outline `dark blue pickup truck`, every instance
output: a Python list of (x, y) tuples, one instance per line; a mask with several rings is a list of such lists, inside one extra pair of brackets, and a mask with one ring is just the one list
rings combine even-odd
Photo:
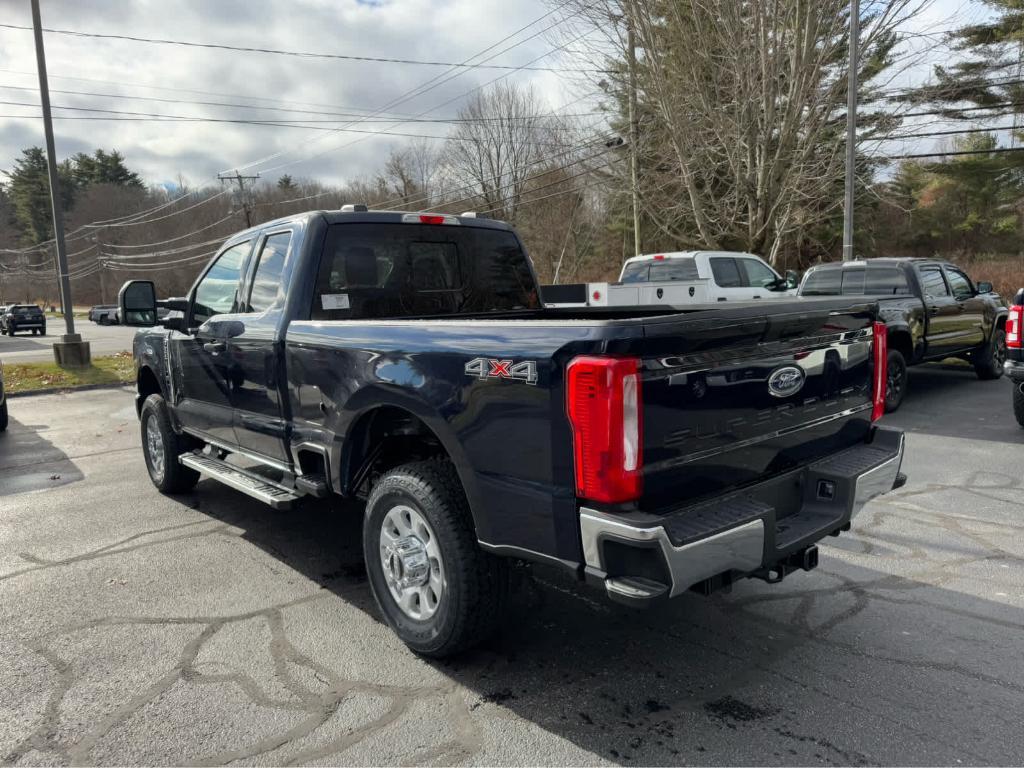
[(867, 500), (902, 484), (903, 433), (874, 425), (884, 410), (886, 335), (874, 302), (858, 296), (716, 306), (556, 309), (541, 305), (533, 268), (516, 233), (504, 223), (463, 215), (367, 211), (362, 205), (339, 211), (306, 213), (240, 232), (225, 243), (185, 298), (158, 301), (152, 282), (127, 282), (119, 297), (120, 315), (128, 325), (149, 326), (134, 338), (142, 442), (150, 477), (162, 492), (187, 492), (203, 474), (278, 508), (306, 496), (366, 497), (363, 546), (371, 587), (386, 621), (411, 648), (424, 655), (447, 656), (477, 642), (495, 626), (510, 593), (509, 559), (554, 564), (604, 589), (610, 598), (640, 606), (693, 589), (708, 592), (746, 576), (778, 581), (793, 570), (814, 568), (820, 538), (841, 533)]

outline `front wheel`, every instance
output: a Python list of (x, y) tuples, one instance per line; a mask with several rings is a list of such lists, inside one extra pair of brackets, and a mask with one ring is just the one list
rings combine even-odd
[(1006, 358), (1006, 348), (1005, 331), (997, 327), (993, 332), (991, 340), (980, 353), (980, 357), (975, 364), (976, 373), (979, 379), (986, 380), (997, 379), (1003, 375), (1004, 371), (1003, 365)]
[(885, 402), (885, 413), (895, 412), (901, 405), (906, 393), (908, 378), (908, 371), (905, 359), (900, 351), (894, 349), (888, 351), (887, 362), (887, 384)]
[(179, 464), (178, 457), (192, 448), (192, 442), (188, 437), (175, 433), (172, 427), (166, 403), (160, 394), (152, 394), (145, 400), (141, 412), (141, 431), (143, 450), (149, 476), (155, 487), (163, 493), (181, 493), (192, 489), (199, 480), (199, 472)]
[(1019, 425), (1024, 428), (1024, 381), (1013, 381), (1013, 408), (1015, 417)]
[(0, 432), (3, 432), (7, 430), (9, 420), (7, 403), (6, 398), (0, 406)]
[(496, 627), (503, 614), (509, 594), (509, 567), (506, 561), (481, 550), (477, 542), (467, 501), (454, 467), (449, 461), (423, 461), (396, 467), (381, 478), (374, 487), (367, 502), (363, 533), (364, 555), (372, 593), (387, 623), (405, 644), (420, 655), (437, 658), (451, 656), (469, 648), (486, 638)]

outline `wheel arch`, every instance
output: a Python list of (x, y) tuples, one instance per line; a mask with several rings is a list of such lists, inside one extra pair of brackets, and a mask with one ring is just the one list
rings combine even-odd
[(442, 457), (451, 460), (467, 499), (475, 523), (479, 512), (474, 502), (474, 471), (451, 425), (427, 404), (405, 394), (378, 390), (373, 396), (364, 394), (358, 399), (368, 401), (363, 408), (354, 409), (354, 415), (343, 435), (337, 435), (341, 448), (337, 464), (334, 487), (344, 496), (356, 495), (368, 479), (372, 479), (372, 472), (419, 458)]

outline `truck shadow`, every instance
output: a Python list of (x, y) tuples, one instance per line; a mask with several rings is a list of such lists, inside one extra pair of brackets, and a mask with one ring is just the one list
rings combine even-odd
[[(55, 340), (55, 336), (51, 335), (45, 336), (34, 336), (30, 334), (22, 334), (12, 337), (5, 335), (0, 336), (0, 356), (21, 352), (42, 350), (50, 348)], [(12, 359), (8, 362), (14, 362)]]
[(10, 418), (8, 429), (0, 435), (0, 496), (52, 488), (82, 480), (84, 475), (65, 453), (44, 437), (45, 425), (25, 425), (16, 419), (17, 399), (8, 399)]
[[(458, 659), (426, 663), (471, 691), (467, 709), (505, 710), (608, 761), (623, 764), (671, 765), (684, 762), (741, 764), (866, 763), (950, 762), (957, 754), (967, 762), (1008, 761), (1020, 739), (1015, 719), (989, 718), (988, 713), (1018, 708), (1024, 688), (1017, 651), (1024, 613), (1004, 602), (990, 601), (942, 587), (942, 563), (936, 563), (934, 584), (850, 564), (826, 548), (818, 573), (793, 575), (776, 587), (749, 580), (710, 598), (687, 594), (648, 612), (617, 606), (559, 572), (536, 568), (518, 582), (513, 609), (500, 632), (482, 647)], [(361, 504), (312, 502), (282, 514), (239, 504), (231, 492), (206, 482), (197, 496), (203, 513), (242, 529), (247, 540), (382, 624), (368, 586), (360, 548)], [(868, 532), (839, 539), (852, 551), (873, 552), (889, 567), (913, 542)], [(1013, 554), (975, 553), (979, 562), (1014, 561)]]
[(899, 410), (884, 417), (882, 424), (908, 431), (935, 435), (1024, 444), (1024, 432), (1015, 421), (1012, 409), (1011, 383), (1005, 377), (994, 381), (979, 381), (971, 368), (928, 364), (910, 369), (907, 394)]

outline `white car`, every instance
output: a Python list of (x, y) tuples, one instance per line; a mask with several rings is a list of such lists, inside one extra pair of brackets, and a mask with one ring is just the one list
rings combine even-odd
[(788, 272), (784, 278), (758, 256), (749, 253), (722, 251), (686, 251), (637, 256), (626, 260), (617, 283), (590, 283), (585, 286), (574, 286), (576, 293), (569, 291), (570, 286), (546, 286), (542, 294), (547, 306), (568, 306), (585, 302), (589, 306), (631, 306), (658, 305), (675, 306), (730, 301), (742, 301), (793, 297), (799, 280), (795, 272)]

